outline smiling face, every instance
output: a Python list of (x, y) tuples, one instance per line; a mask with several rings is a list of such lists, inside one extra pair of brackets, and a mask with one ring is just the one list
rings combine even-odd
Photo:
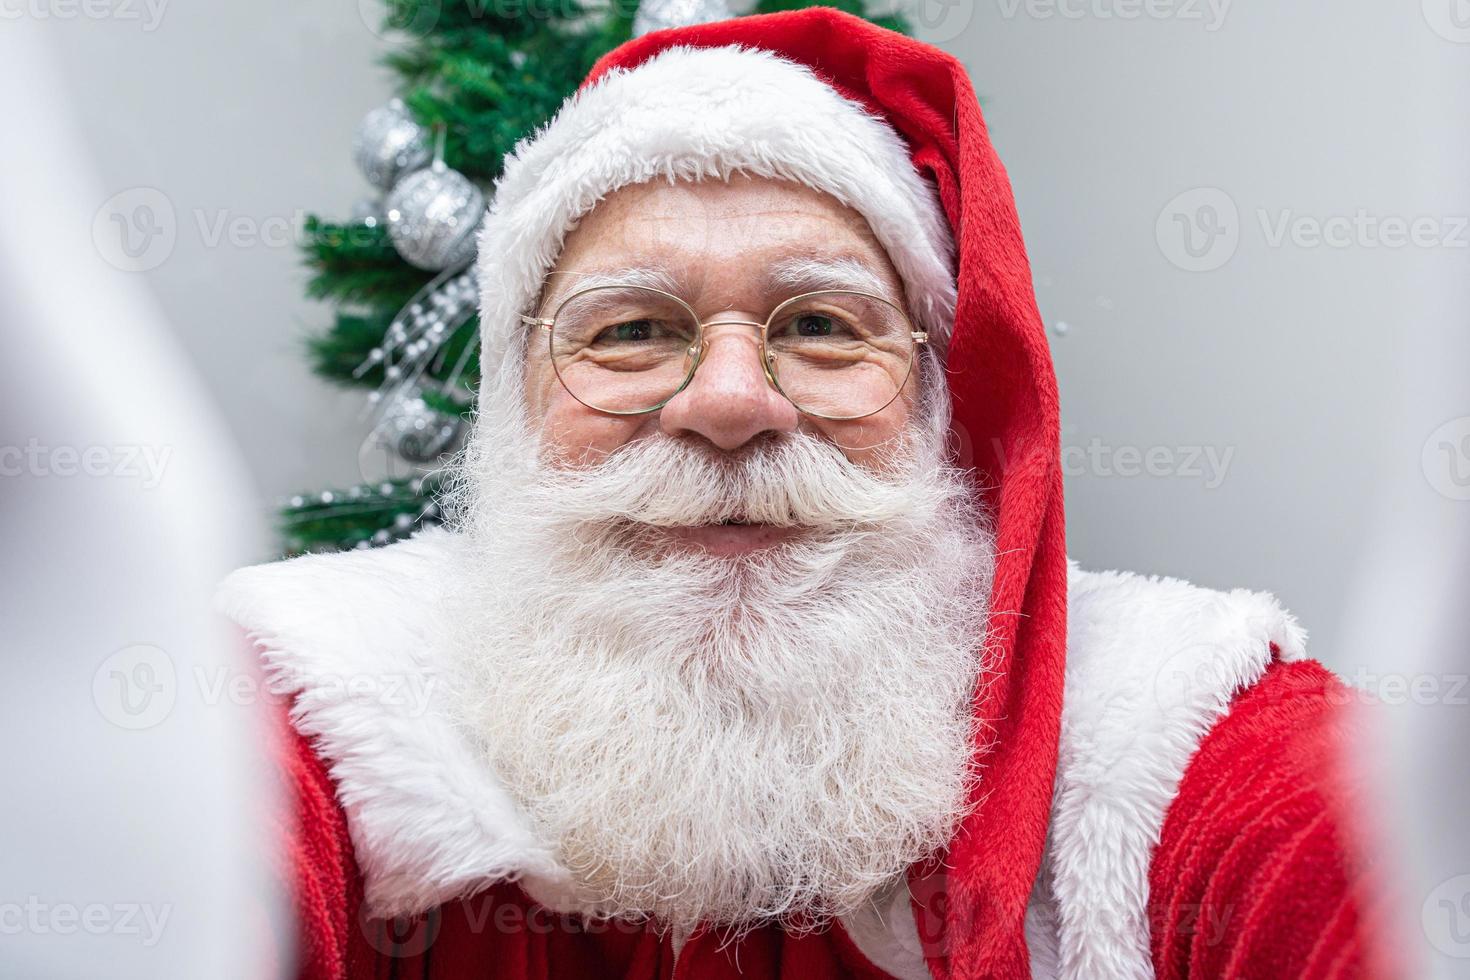
[[(817, 289), (851, 289), (882, 296), (901, 309), (904, 295), (894, 268), (862, 217), (827, 195), (801, 185), (761, 178), (737, 177), (728, 182), (649, 183), (626, 187), (608, 196), (570, 233), (535, 314), (550, 317), (564, 298), (593, 282), (656, 284), (683, 300), (705, 324), (706, 350), (692, 381), (657, 412), (633, 416), (602, 413), (576, 400), (558, 378), (548, 346), (537, 333), (526, 350), (526, 401), (530, 423), (550, 456), (571, 467), (592, 466), (618, 448), (636, 440), (662, 436), (700, 443), (706, 448), (738, 459), (757, 443), (800, 430), (832, 443), (855, 465), (877, 470), (909, 423), (918, 403), (918, 371), (909, 374), (897, 397), (879, 412), (859, 419), (837, 421), (805, 415), (768, 382), (761, 364), (759, 327), (782, 302)], [(664, 528), (662, 533), (676, 546), (732, 556), (758, 550), (791, 537), (796, 529), (757, 522)]]
[[(636, 185), (609, 196), (579, 223), (533, 312), (532, 343), (489, 370), (451, 511), (466, 543), (440, 618), (460, 659), (448, 671), (458, 720), (588, 904), (613, 917), (646, 917), (686, 933), (702, 922), (737, 925), (776, 920), (813, 927), (858, 908), (950, 839), (970, 797), (974, 688), (984, 668), (982, 643), (995, 548), (969, 478), (947, 456), (948, 394), (934, 356), (888, 382), (881, 410), (840, 422), (801, 412), (771, 384), (761, 363), (760, 326), (769, 320), (773, 374), (805, 404), (802, 379), (856, 376), (871, 391), (887, 334), (866, 314), (801, 299), (799, 317), (771, 316), (786, 302), (818, 290), (858, 289), (894, 303), (905, 366), (912, 344), (898, 276), (862, 218), (819, 192), (780, 182), (739, 178), (729, 183)], [(646, 295), (628, 302), (629, 283), (673, 293), (705, 327), (703, 359), (682, 391), (697, 328)], [(562, 300), (592, 287), (608, 294), (579, 315)], [(670, 384), (639, 379), (672, 356), (679, 365)], [(827, 381), (828, 404), (851, 403), (853, 386)], [(585, 402), (625, 411), (663, 406), (640, 416), (598, 412)]]

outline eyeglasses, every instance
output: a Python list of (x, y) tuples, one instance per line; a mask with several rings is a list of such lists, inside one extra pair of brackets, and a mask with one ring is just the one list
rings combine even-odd
[(545, 331), (552, 364), (559, 381), (576, 400), (597, 411), (615, 415), (641, 415), (659, 410), (689, 385), (708, 351), (705, 328), (718, 324), (755, 326), (760, 332), (760, 359), (767, 382), (805, 414), (831, 420), (855, 420), (880, 412), (897, 398), (912, 370), (917, 348), (929, 340), (895, 304), (880, 296), (860, 291), (826, 290), (796, 296), (779, 305), (764, 323), (740, 320), (701, 321), (689, 305), (672, 294), (640, 285), (591, 286), (568, 295), (549, 318), (522, 316), (524, 324)]

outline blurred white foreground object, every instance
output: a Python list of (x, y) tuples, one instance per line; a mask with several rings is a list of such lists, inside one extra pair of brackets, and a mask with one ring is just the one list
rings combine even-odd
[(144, 279), (109, 262), (93, 242), (98, 209), (113, 191), (97, 185), (36, 18), (17, 18), (0, 31), (0, 87), (25, 96), (8, 101), (5, 170), (0, 184), (0, 394), (0, 620), (5, 678), (0, 687), (0, 737), (5, 745), (0, 837), (0, 977), (268, 977), (282, 924), (266, 892), (273, 860), (261, 830), (272, 804), (260, 757), (259, 711), (239, 641), (208, 613), (213, 584), (232, 566), (267, 554), (228, 438), (152, 304)]
[[(1381, 491), (1382, 507), (1373, 527), (1359, 531), (1365, 546), (1346, 622), (1338, 633), (1347, 639), (1343, 662), (1361, 666), (1362, 674), (1346, 678), (1375, 695), (1378, 738), (1360, 748), (1371, 785), (1388, 787), (1380, 823), (1386, 839), (1372, 846), (1397, 850), (1385, 861), (1397, 879), (1397, 947), (1415, 980), (1459, 980), (1470, 975), (1470, 772), (1470, 570), (1470, 270), (1470, 251), (1462, 245), (1425, 251), (1401, 265), (1397, 287), (1405, 302), (1395, 322), (1384, 326), (1398, 334), (1400, 358), (1382, 380), (1401, 396), (1393, 427), (1391, 473)], [(1464, 178), (1470, 131), (1448, 121), (1463, 118), (1470, 83), (1470, 49), (1432, 31), (1417, 32), (1414, 90), (1422, 95), (1406, 108), (1415, 136), (1414, 153), (1403, 156), (1404, 187), (1418, 189), (1420, 214), (1470, 216), (1470, 183)], [(1447, 12), (1450, 3), (1434, 0), (1423, 7)]]

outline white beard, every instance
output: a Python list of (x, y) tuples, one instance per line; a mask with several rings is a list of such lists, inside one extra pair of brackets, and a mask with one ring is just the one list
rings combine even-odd
[[(462, 657), (451, 678), (459, 720), (519, 806), (603, 915), (646, 918), (684, 935), (701, 922), (744, 929), (768, 921), (806, 929), (851, 912), (906, 869), (947, 844), (963, 814), (974, 782), (972, 697), (983, 673), (984, 629), (993, 558), (992, 539), (960, 473), (942, 463), (936, 437), (916, 433), (889, 459), (888, 476), (855, 466), (831, 445), (808, 435), (782, 436), (732, 459), (693, 439), (654, 436), (626, 445), (595, 467), (576, 469), (541, 461), (524, 426), (499, 419), (493, 436), (472, 446), (460, 487), (459, 522), (471, 542), (447, 619)], [(656, 527), (699, 524), (734, 517), (809, 528), (802, 536), (741, 559), (654, 548)]]

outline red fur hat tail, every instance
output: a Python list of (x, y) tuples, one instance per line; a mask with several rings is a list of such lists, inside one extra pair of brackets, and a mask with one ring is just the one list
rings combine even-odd
[(1057, 755), (1066, 635), (1066, 569), (1057, 388), (1010, 186), (992, 146), (966, 70), (954, 57), (930, 46), (830, 9), (814, 8), (653, 33), (625, 44), (602, 59), (588, 78), (589, 84), (614, 69), (631, 69), (670, 47), (757, 47), (807, 67), (834, 89), (888, 123), (904, 141), (914, 171), (933, 184), (955, 243), (956, 304), (947, 361), (953, 408), (953, 444), (962, 462), (972, 466), (994, 521), (999, 553), (988, 636), (976, 639), (988, 647), (995, 677), (977, 694), (976, 711), (983, 724), (975, 754), (982, 773), (975, 809), (956, 838), (940, 875), (913, 872), (916, 913), (926, 954), (938, 975), (959, 978), (1030, 976), (1022, 922), (1045, 840)]

